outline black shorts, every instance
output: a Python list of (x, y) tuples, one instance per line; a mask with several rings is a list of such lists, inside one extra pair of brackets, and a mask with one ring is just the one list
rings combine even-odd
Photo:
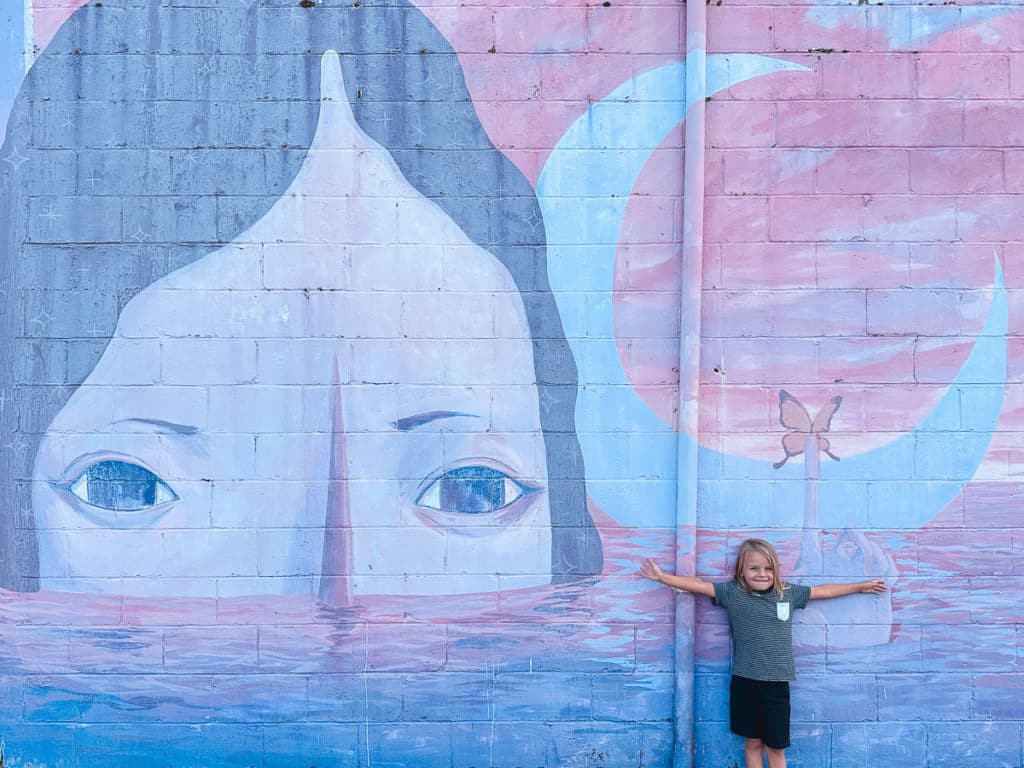
[(730, 731), (745, 738), (761, 739), (766, 747), (785, 750), (790, 744), (790, 693), (789, 682), (759, 681), (733, 675), (730, 684)]

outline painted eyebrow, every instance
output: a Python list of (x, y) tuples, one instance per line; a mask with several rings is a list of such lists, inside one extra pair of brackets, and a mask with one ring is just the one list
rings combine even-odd
[(142, 418), (128, 418), (115, 421), (114, 424), (133, 423), (144, 424), (153, 426), (184, 436), (193, 436), (199, 433), (198, 427), (190, 425), (180, 424), (168, 421), (162, 420)]
[(430, 411), (413, 415), (399, 419), (392, 423), (393, 427), (400, 431), (408, 431), (440, 419), (460, 417), (479, 418), (476, 414), (448, 411)]

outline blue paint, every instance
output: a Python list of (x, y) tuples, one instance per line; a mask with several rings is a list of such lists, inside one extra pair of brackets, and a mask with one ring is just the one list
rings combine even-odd
[[(524, 619), (487, 624), (414, 625), (400, 654), (395, 647), (376, 648), (395, 633), (371, 625), (369, 636), (353, 637), (354, 628), (370, 616), (338, 615), (327, 636), (314, 629), (305, 643), (294, 644), (310, 626), (263, 626), (261, 659), (257, 665), (254, 646), (227, 646), (223, 627), (165, 627), (141, 630), (128, 647), (119, 645), (111, 630), (100, 627), (74, 632), (71, 668), (41, 676), (18, 674), (9, 657), (11, 634), (0, 633), (4, 675), (0, 679), (0, 695), (20, 705), (0, 711), (0, 730), (7, 742), (9, 761), (116, 768), (138, 765), (311, 765), (315, 764), (432, 766), (513, 765), (565, 765), (567, 757), (595, 748), (609, 756), (606, 765), (638, 765), (638, 728), (661, 745), (671, 734), (672, 673), (636, 668), (634, 631), (610, 632), (606, 625), (548, 623), (548, 615), (565, 615), (565, 599), (559, 597)], [(44, 656), (67, 642), (67, 629), (56, 625), (36, 630), (31, 638)], [(448, 636), (450, 642), (433, 656), (420, 655), (432, 637)], [(255, 638), (255, 623), (227, 635)], [(668, 754), (663, 750), (644, 761), (645, 765)], [(262, 623), (268, 616), (254, 613), (248, 618)], [(188, 643), (167, 643), (179, 633)], [(105, 650), (94, 662), (89, 659), (96, 648)], [(276, 650), (289, 650), (297, 656), (278, 656)]]
[[(551, 507), (553, 580), (568, 580), (601, 572), (602, 546), (587, 509), (584, 471), (573, 420), (577, 374), (545, 276), (546, 245), (538, 205), (529, 181), (492, 144), (476, 116), (454, 50), (419, 10), (403, 3), (318, 4), (315, 15), (298, 8), (231, 0), (210, 9), (155, 4), (120, 7), (117, 1), (83, 6), (62, 26), (23, 84), (11, 119), (14, 123), (1, 157), (17, 152), (16, 163), (0, 163), (0, 216), (4, 223), (0, 259), (12, 264), (23, 250), (28, 255), (3, 291), (24, 293), (24, 308), (0, 322), (0, 357), (11, 360), (10, 372), (27, 357), (22, 344), (34, 343), (49, 367), (35, 365), (25, 381), (60, 383), (63, 389), (16, 388), (10, 409), (20, 418), (3, 422), (3, 445), (21, 445), (18, 471), (30, 477), (33, 448), (68, 396), (95, 367), (126, 303), (154, 282), (234, 240), (278, 202), (304, 162), (319, 115), (320, 55), (327, 49), (341, 49), (348, 98), (360, 127), (387, 150), (405, 178), (507, 268), (521, 293), (532, 340)], [(0, 582), (35, 589), (38, 552), (27, 520), (24, 535), (10, 535), (12, 510), (26, 507), (10, 483), (0, 487)]]
[[(611, 297), (615, 253), (630, 191), (650, 154), (682, 119), (686, 108), (678, 94), (685, 66), (677, 63), (645, 73), (595, 104), (569, 128), (548, 159), (537, 186), (550, 240), (558, 247), (549, 264), (549, 277), (580, 372), (577, 424), (587, 465), (589, 493), (602, 508), (626, 526), (673, 527), (675, 503), (665, 487), (634, 482), (649, 474), (643, 466), (664, 467), (674, 458), (674, 444), (661, 439), (648, 441), (648, 452), (623, 453), (621, 444), (602, 433), (623, 431), (638, 436), (662, 436), (671, 431), (631, 387), (613, 343), (588, 344), (589, 339), (614, 339)], [(890, 512), (885, 528), (917, 528), (946, 506), (974, 474), (983, 459), (1002, 406), (1006, 372), (1007, 301), (1001, 265), (996, 261), (992, 305), (985, 325), (959, 375), (932, 412), (912, 432), (881, 448), (828, 465), (822, 472), (820, 524), (825, 527), (872, 527), (863, 493), (850, 493), (849, 483), (880, 484), (884, 495), (898, 491), (908, 503)], [(716, 529), (766, 525), (773, 484), (802, 481), (803, 466), (791, 463), (776, 471), (771, 464), (690, 445), (698, 454), (699, 526)], [(791, 63), (754, 55), (708, 55), (708, 94), (754, 76), (802, 68)], [(581, 216), (576, 178), (581, 174), (589, 180), (588, 216)], [(595, 148), (625, 152), (605, 175), (593, 162), (606, 155)], [(708, 493), (715, 482), (728, 484), (728, 492)], [(965, 392), (970, 392), (970, 409), (960, 406)]]
[(85, 504), (109, 511), (137, 511), (147, 509), (159, 503), (177, 500), (177, 496), (160, 477), (141, 466), (120, 460), (109, 459), (93, 463), (72, 481), (59, 487)]
[(24, 74), (23, 62), (24, 58), (24, 0), (0, 0), (0, 136), (5, 133), (9, 113), (16, 93)]
[[(887, 9), (888, 18), (885, 25), (890, 46), (895, 49), (923, 48), (935, 42), (941, 35), (987, 22), (1021, 10), (1018, 5), (994, 4), (961, 8), (955, 7), (924, 7), (911, 5), (897, 6)], [(985, 42), (992, 43), (998, 42), (995, 35), (991, 35), (992, 39)]]
[[(588, 492), (602, 508), (624, 524), (645, 527), (675, 527), (675, 489), (668, 484), (633, 484), (645, 475), (644, 465), (663, 467), (675, 464), (675, 441), (660, 439), (672, 430), (646, 406), (629, 382), (612, 342), (597, 346), (583, 343), (582, 339), (615, 339), (611, 306), (614, 262), (621, 226), (632, 187), (652, 152), (683, 118), (687, 107), (680, 93), (686, 65), (678, 62), (645, 73), (624, 84), (593, 106), (569, 128), (551, 153), (538, 182), (538, 193), (550, 243), (555, 244), (547, 272), (580, 373), (580, 389), (575, 413), (587, 467)], [(760, 55), (708, 55), (706, 94), (713, 94), (750, 77), (805, 67)], [(632, 462), (605, 439), (608, 431), (660, 437), (646, 456), (638, 452)], [(606, 168), (601, 161), (611, 156), (617, 159)], [(581, 176), (588, 180), (584, 191), (577, 180)], [(578, 285), (579, 275), (585, 275), (585, 287)], [(584, 207), (577, 197), (585, 192)]]
[[(381, 650), (378, 636), (406, 623), (375, 623), (365, 608), (294, 616), (288, 602), (232, 614), (230, 597), (219, 606), (243, 631), (213, 619), (214, 603), (186, 605), (145, 630), (109, 630), (119, 614), (74, 603), (32, 605), (32, 622), (0, 631), (0, 695), (13, 704), (0, 714), (9, 763), (92, 766), (237, 765), (629, 765), (668, 766), (673, 749), (673, 693), (671, 633), (650, 637), (669, 614), (637, 616), (647, 605), (634, 600), (651, 586), (613, 578), (551, 589), (550, 598), (514, 613), (522, 594), (502, 595), (495, 614), (458, 620), (458, 600), (433, 623), (416, 615), (407, 641)], [(218, 238), (229, 240), (272, 202), (305, 153), (272, 142), (306, 135), (310, 110), (300, 104), (255, 106), (256, 93), (291, 94), (310, 73), (305, 58), (290, 55), (289, 77), (274, 86), (266, 56), (255, 56), (256, 77), (207, 78), (162, 55), (155, 71), (198, 103), (245, 93), (246, 105), (226, 104), (207, 123), (132, 104), (128, 113), (65, 98), (71, 83), (106, 98), (101, 70), (67, 58), (65, 76), (48, 81), (55, 102), (39, 103), (39, 145), (52, 144), (48, 164), (37, 147), (28, 181), (6, 165), (0, 167), (32, 201), (31, 258), (19, 263), (20, 287), (67, 289), (59, 308), (45, 290), (29, 295), (22, 331), (30, 337), (10, 365), (14, 381), (74, 386), (91, 371), (124, 301), (153, 280), (204, 255)], [(550, 163), (545, 214), (559, 243), (549, 250), (573, 357), (566, 354), (556, 313), (539, 311), (532, 319), (553, 455), (576, 438), (562, 399), (576, 396), (574, 358), (584, 375), (579, 414), (592, 496), (621, 520), (641, 525), (674, 520), (677, 437), (637, 398), (618, 362), (611, 319), (611, 272), (629, 187), (662, 139), (686, 113), (676, 94), (683, 72), (680, 65), (617, 90)], [(840, 723), (796, 722), (793, 762), (851, 765), (877, 756), (893, 768), (938, 763), (976, 743), (1009, 765), (1019, 741), (1019, 692), (987, 669), (1013, 671), (1013, 623), (951, 650), (957, 637), (910, 635), (909, 649), (890, 646), (857, 654), (829, 650), (828, 669), (899, 671), (887, 705), (885, 686), (840, 711), (835, 694), (871, 688), (866, 675), (830, 678), (821, 701), (804, 701), (806, 718), (836, 718)], [(905, 440), (824, 468), (822, 524), (912, 528), (958, 493), (984, 453), (1004, 396), (1006, 299), (998, 263), (992, 310), (968, 362), (938, 407)], [(441, 125), (470, 115), (451, 105), (444, 83), (401, 84), (444, 103), (415, 110), (384, 91), (402, 77), (368, 77), (364, 60), (352, 64), (376, 101), (362, 112), (409, 176), (452, 208), (478, 240), (498, 245), (523, 292), (544, 284), (543, 246), (531, 221), (532, 197), (503, 208), (472, 194), (477, 182), (526, 189), (492, 151), (458, 147)], [(724, 526), (801, 526), (803, 479), (798, 465), (776, 473), (768, 464), (698, 449), (701, 462), (700, 505), (702, 521)], [(714, 675), (698, 675), (698, 766), (732, 765), (741, 748), (724, 723), (725, 657), (698, 661)], [(505, 507), (510, 488), (494, 469), (465, 467), (447, 474), (438, 495), (447, 510), (484, 512)], [(114, 512), (156, 500), (155, 477), (108, 459), (85, 471), (109, 487), (96, 497)], [(243, 52), (247, 37), (233, 28), (214, 38), (206, 9), (184, 9), (181, 50)], [(318, 31), (280, 23), (281, 9), (262, 9), (252, 34), (270, 48), (290, 51), (319, 45)], [(387, 51), (433, 44), (436, 38), (413, 24), (396, 34), (381, 15), (366, 26), (366, 48)], [(711, 57), (710, 93), (772, 69), (762, 56)], [(180, 128), (192, 139), (242, 140), (248, 128), (273, 148), (200, 150), (196, 167), (178, 145), (158, 146)], [(34, 386), (11, 421), (30, 434), (44, 430), (59, 403)], [(648, 529), (611, 551), (615, 567), (631, 571), (634, 552), (662, 552), (667, 544)], [(953, 707), (913, 694), (915, 685), (938, 691), (940, 660), (952, 658), (959, 668)], [(1001, 591), (976, 589), (969, 602), (972, 618), (988, 621), (1006, 613)], [(914, 591), (907, 583), (902, 618), (934, 619), (944, 610)], [(569, 450), (550, 476), (582, 489), (582, 465)], [(127, 10), (117, 34), (128, 36), (148, 23), (137, 9)], [(564, 526), (576, 538), (589, 523), (569, 510)], [(828, 640), (864, 633), (861, 625), (828, 628)], [(151, 425), (187, 436), (197, 428), (153, 419)], [(79, 135), (89, 113), (105, 128), (98, 136)], [(413, 429), (442, 414), (432, 411), (395, 424)], [(148, 192), (169, 190), (166, 208), (149, 207)], [(393, 67), (413, 69), (423, 58), (394, 54)], [(190, 201), (217, 197), (219, 218)], [(329, 26), (352, 36), (348, 11)], [(1005, 718), (1001, 724), (959, 722), (964, 716)], [(146, 83), (126, 78), (120, 88), (129, 96)], [(875, 722), (874, 705), (903, 722)], [(692, 536), (676, 539), (683, 552), (696, 551)], [(64, 188), (89, 205), (52, 196)], [(908, 724), (936, 714), (950, 723)], [(125, 611), (162, 608), (125, 601)], [(135, 205), (110, 202), (121, 196), (143, 198)], [(573, 173), (584, 152), (592, 165)], [(408, 601), (414, 615), (429, 601)], [(13, 491), (3, 505), (17, 510)], [(964, 765), (986, 764), (974, 755)]]
[(530, 490), (500, 470), (484, 466), (467, 466), (449, 470), (435, 480), (420, 496), (416, 502), (423, 506), (447, 512), (472, 515), (489, 514), (504, 509), (519, 500)]

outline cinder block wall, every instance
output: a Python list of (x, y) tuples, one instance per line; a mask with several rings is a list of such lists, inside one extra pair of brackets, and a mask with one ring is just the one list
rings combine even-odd
[[(787, 579), (810, 584), (884, 577), (889, 592), (814, 603), (797, 615), (791, 766), (1022, 766), (1022, 680), (1018, 329), (1023, 13), (1014, 5), (707, 3), (706, 141), (683, 148), (685, 9), (675, 3), (526, 5), (377, 1), (1, 3), (0, 116), (10, 113), (0, 159), (0, 728), (7, 764), (102, 766), (731, 766), (742, 761), (742, 741), (728, 733), (729, 630), (721, 610), (641, 580), (634, 572), (645, 557), (716, 582), (730, 579), (738, 543), (755, 535), (776, 544)], [(704, 211), (701, 294), (683, 285), (684, 198)], [(680, 416), (680, 377), (699, 382), (695, 425)], [(683, 190), (684, 152), (700, 154), (706, 188)], [(699, 370), (686, 371), (680, 336), (700, 338)]]
[[(708, 7), (709, 50), (720, 53), (776, 55), (803, 68), (747, 82), (713, 96), (708, 105), (706, 258), (702, 358), (702, 439), (728, 454), (783, 460), (780, 390), (804, 404), (811, 420), (835, 396), (843, 397), (825, 436), (837, 463), (815, 439), (820, 461), (818, 497), (808, 493), (808, 465), (771, 472), (737, 464), (700, 480), (714, 501), (730, 511), (728, 527), (717, 513), (698, 538), (698, 570), (714, 580), (730, 578), (734, 546), (747, 535), (764, 535), (780, 547), (785, 571), (802, 573), (793, 580), (838, 581), (885, 573), (891, 590), (887, 598), (852, 597), (811, 606), (797, 632), (799, 680), (794, 686), (792, 763), (803, 765), (1020, 765), (1020, 708), (1020, 618), (1010, 594), (1020, 577), (1020, 536), (1013, 510), (1018, 460), (1014, 405), (1017, 384), (1015, 299), (1022, 265), (1016, 212), (1021, 210), (1017, 120), (1022, 89), (1019, 9), (999, 4), (726, 4)], [(697, 607), (697, 765), (728, 765), (738, 751), (727, 736), (727, 629), (718, 610)], [(1009, 326), (990, 326), (1000, 310), (999, 270), (1004, 270)], [(985, 356), (987, 373), (972, 369)]]

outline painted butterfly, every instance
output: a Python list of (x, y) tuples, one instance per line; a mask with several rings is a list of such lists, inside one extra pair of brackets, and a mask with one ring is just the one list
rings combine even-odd
[(780, 423), (790, 431), (782, 439), (782, 445), (786, 455), (781, 461), (773, 464), (774, 469), (781, 468), (790, 458), (803, 453), (807, 436), (814, 435), (820, 449), (835, 461), (841, 460), (830, 451), (830, 444), (824, 433), (829, 431), (831, 419), (842, 402), (842, 396), (834, 396), (827, 401), (812, 421), (806, 408), (785, 390), (780, 390), (779, 397)]

